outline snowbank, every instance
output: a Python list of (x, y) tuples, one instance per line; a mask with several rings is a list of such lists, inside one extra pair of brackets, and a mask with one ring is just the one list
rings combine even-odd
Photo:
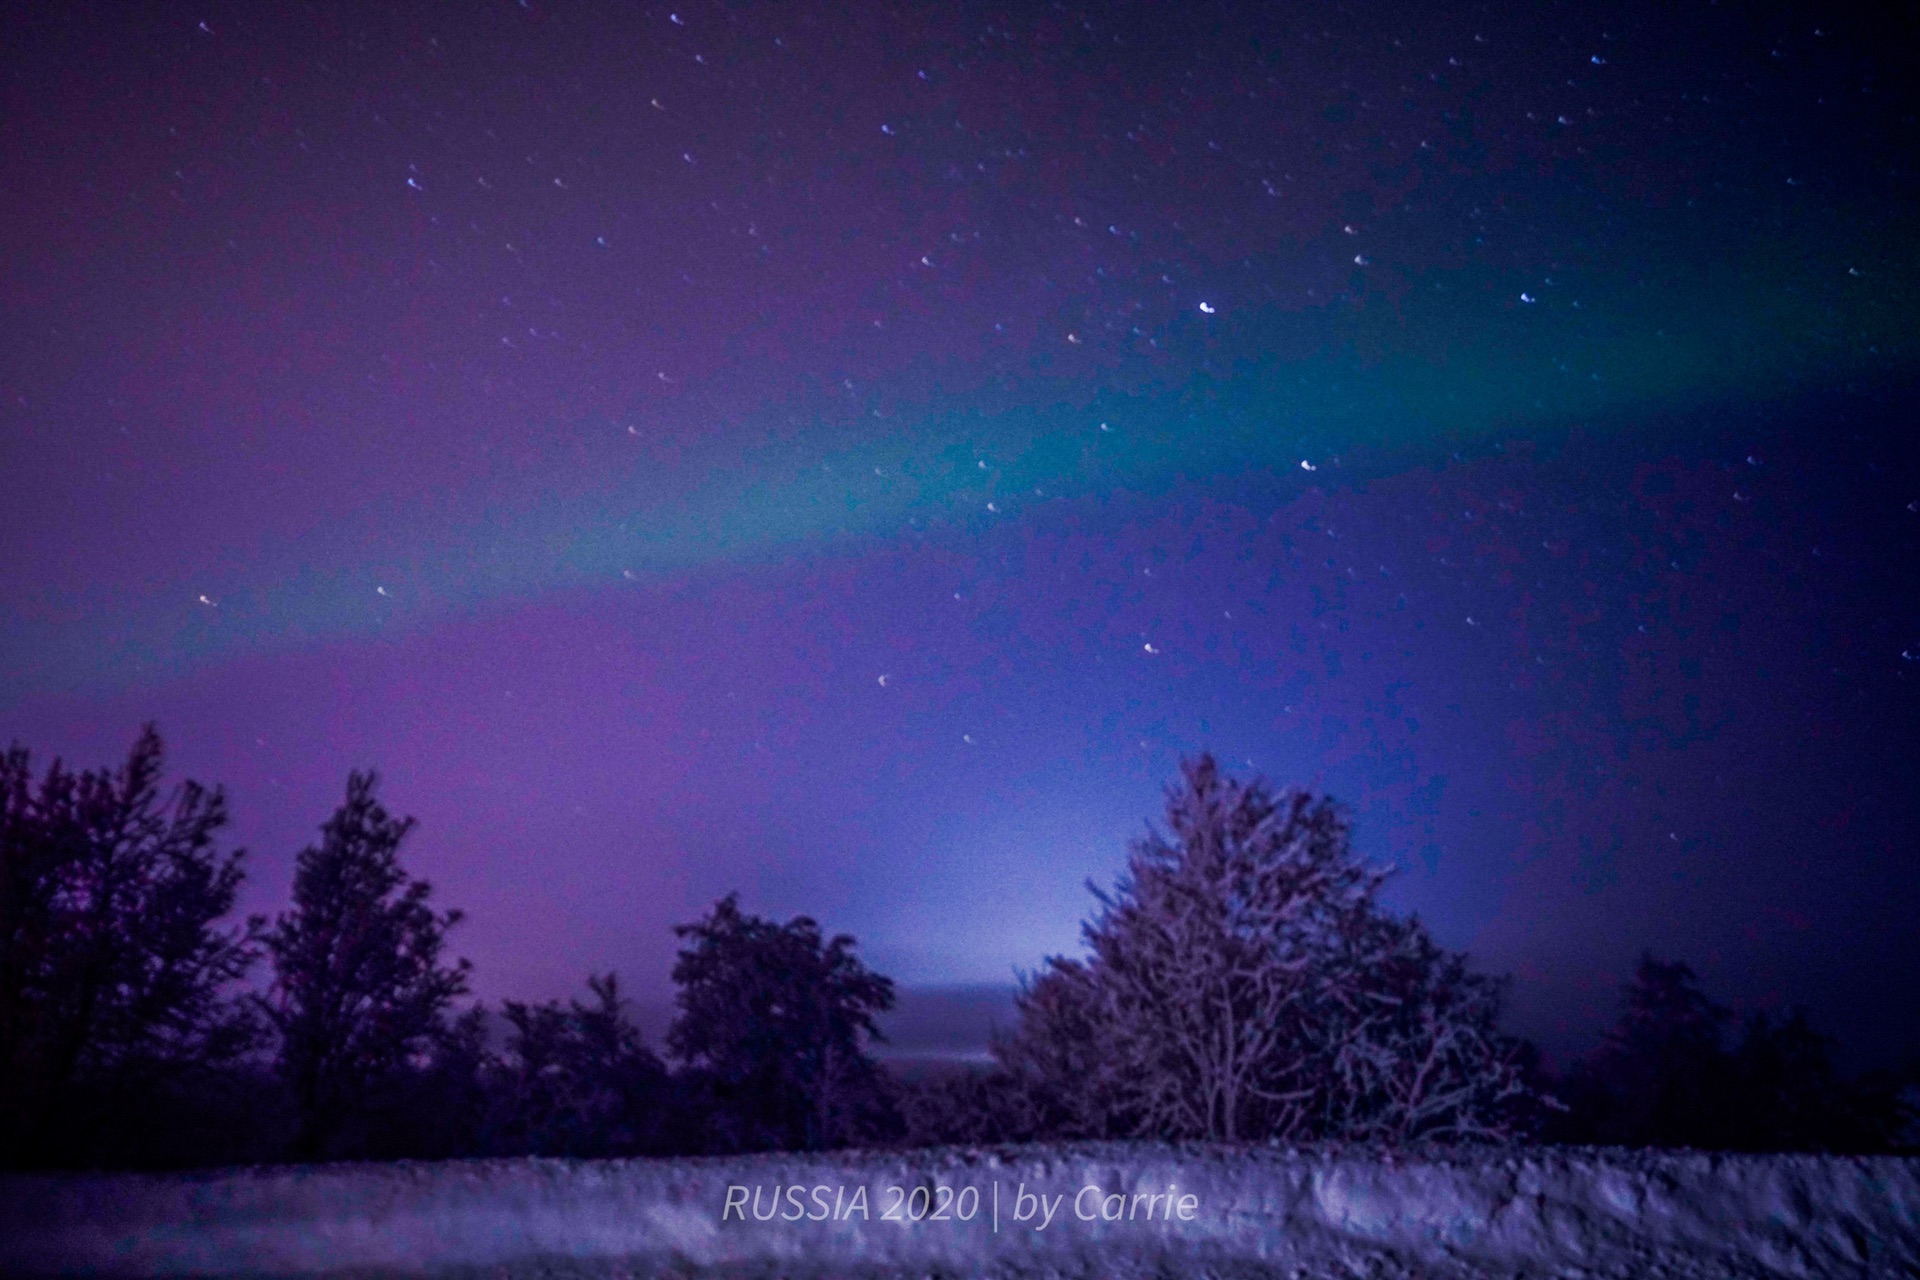
[(1088, 1143), (1078, 1146), (655, 1161), (581, 1162), (530, 1160), (256, 1169), (174, 1176), (19, 1176), (0, 1179), (0, 1272), (11, 1274), (222, 1275), (280, 1276), (338, 1272), (403, 1275), (1102, 1276), (1920, 1276), (1920, 1160), (1892, 1158), (1746, 1157), (1547, 1148), (1419, 1156)]

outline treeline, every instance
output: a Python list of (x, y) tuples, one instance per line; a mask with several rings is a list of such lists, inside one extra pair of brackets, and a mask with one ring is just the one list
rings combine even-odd
[(732, 895), (677, 932), (676, 1014), (659, 1052), (644, 1043), (614, 974), (590, 976), (583, 998), (485, 1008), (467, 1001), (469, 966), (446, 951), (460, 913), (436, 908), (429, 884), (408, 875), (398, 856), (413, 823), (383, 808), (372, 773), (351, 774), (344, 799), (297, 861), (291, 903), (274, 918), (232, 919), (245, 855), (221, 848), (225, 796), (189, 782), (163, 790), (161, 740), (149, 726), (119, 768), (74, 772), (55, 762), (38, 775), (20, 746), (0, 758), (0, 1161), (8, 1167), (165, 1167), (288, 1160), (535, 1154), (597, 1156), (1128, 1137), (1389, 1143), (1538, 1140), (1770, 1150), (1890, 1151), (1914, 1139), (1913, 1076), (1840, 1080), (1831, 1047), (1799, 1014), (1734, 1023), (1681, 966), (1645, 959), (1601, 1048), (1556, 1079), (1528, 1044), (1500, 1030), (1503, 987), (1378, 900), (1385, 876), (1356, 859), (1342, 810), (1325, 798), (1227, 777), (1204, 755), (1168, 791), (1164, 824), (1134, 846), (1127, 871), (1085, 926), (1085, 959), (1051, 958), (1019, 991), (1016, 1024), (993, 1043), (995, 1065), (902, 1081), (872, 1056), (894, 984), (864, 967), (848, 935), (827, 936), (806, 916), (781, 924), (744, 913)]

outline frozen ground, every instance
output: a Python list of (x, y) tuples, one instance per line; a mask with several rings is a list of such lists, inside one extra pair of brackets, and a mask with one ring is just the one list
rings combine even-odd
[(1920, 1159), (1744, 1156), (1549, 1149), (1418, 1155), (1094, 1144), (1077, 1146), (629, 1162), (503, 1161), (259, 1169), (164, 1177), (112, 1175), (0, 1178), (0, 1273), (15, 1274), (555, 1276), (1434, 1277), (1920, 1277)]

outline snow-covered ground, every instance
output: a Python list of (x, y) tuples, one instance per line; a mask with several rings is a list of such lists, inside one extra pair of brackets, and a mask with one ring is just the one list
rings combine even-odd
[(528, 1160), (250, 1169), (175, 1176), (0, 1177), (0, 1273), (284, 1276), (323, 1273), (519, 1276), (1081, 1276), (1920, 1277), (1920, 1159), (1751, 1157), (1542, 1148), (1394, 1156), (1380, 1153), (1093, 1144), (1074, 1146), (649, 1161)]

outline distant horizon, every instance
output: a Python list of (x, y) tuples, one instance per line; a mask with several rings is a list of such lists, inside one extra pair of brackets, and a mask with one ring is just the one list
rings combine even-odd
[[(1720, 989), (1711, 956), (1703, 958), (1650, 943), (1621, 951), (1613, 968), (1556, 971), (1528, 958), (1504, 967), (1462, 941), (1442, 936), (1442, 942), (1467, 950), (1474, 969), (1509, 979), (1506, 1029), (1534, 1043), (1550, 1066), (1560, 1068), (1595, 1047), (1617, 1013), (1620, 994), (1642, 951), (1687, 964), (1702, 976), (1705, 992), (1739, 1016), (1762, 1011), (1781, 1013), (1793, 1002), (1807, 1007), (1814, 1029), (1835, 1038), (1838, 1063), (1849, 1072), (1904, 1067), (1920, 1049), (1920, 1037), (1896, 1024), (1868, 1026), (1866, 1035), (1817, 1001), (1788, 1002)], [(973, 977), (948, 978), (921, 973), (902, 978), (875, 954), (868, 937), (854, 930), (859, 953), (874, 970), (894, 979), (900, 1004), (879, 1021), (890, 1042), (876, 1048), (882, 1060), (942, 1060), (980, 1064), (990, 1061), (988, 1027), (1010, 1025), (1020, 977), (1040, 971), (1049, 955), (1083, 955), (1077, 936), (1095, 900), (1080, 887), (1088, 907), (1069, 926), (1073, 941), (1010, 966), (1005, 981)], [(507, 999), (535, 1003), (584, 997), (589, 974), (611, 970), (620, 976), (637, 1025), (655, 1051), (662, 1051), (675, 1004), (668, 975), (674, 943), (670, 929), (663, 929), (654, 949), (659, 958), (650, 975), (637, 966), (605, 965), (583, 968), (573, 980), (512, 987), (478, 964), (462, 1006), (485, 1005), (495, 1014)], [(802, 915), (813, 917), (828, 935), (847, 931), (830, 915), (800, 907), (775, 909), (743, 894), (742, 909), (780, 921)], [(269, 902), (250, 878), (234, 918), (257, 912), (271, 917), (286, 904)], [(462, 943), (489, 923), (469, 911), (448, 938), (452, 955), (468, 954)], [(258, 988), (271, 978), (263, 964), (253, 969), (248, 982)], [(442, 908), (463, 906), (438, 887), (433, 901)], [(1403, 910), (1397, 888), (1399, 873), (1389, 880), (1388, 902)], [(114, 762), (66, 759), (68, 768), (97, 768)], [(35, 752), (36, 769), (44, 769), (53, 755)], [(186, 777), (172, 768), (165, 782), (170, 787)], [(709, 903), (688, 911), (684, 924), (702, 913)], [(408, 808), (386, 796), (403, 815)]]
[[(889, 1039), (873, 1048), (879, 1060), (947, 1061), (979, 1065), (992, 1064), (988, 1028), (1012, 1026), (1016, 982), (1000, 985), (982, 982), (896, 984), (897, 1006), (876, 1020)], [(1539, 1048), (1544, 1065), (1557, 1072), (1596, 1047), (1618, 1011), (1619, 998), (1632, 969), (1628, 967), (1604, 1000), (1604, 1014), (1590, 1006), (1580, 1006), (1578, 1019), (1569, 1008), (1552, 1005), (1552, 990), (1513, 976), (1505, 1028)], [(1836, 1040), (1836, 1061), (1849, 1075), (1869, 1070), (1897, 1069), (1907, 1064), (1902, 1045), (1873, 1038), (1853, 1038), (1811, 1009), (1808, 1013), (1814, 1029)], [(646, 998), (632, 996), (631, 1013), (651, 1049), (664, 1053), (666, 1031), (675, 1013), (671, 996)], [(1730, 1007), (1737, 1016), (1763, 1011), (1785, 1013), (1778, 1005), (1741, 1005), (1708, 987), (1705, 994)], [(531, 999), (532, 1004), (549, 999), (566, 1000), (584, 995), (584, 978), (578, 989)], [(1655, 953), (1658, 960), (1687, 962), (1687, 957)], [(479, 1001), (497, 1015), (501, 1001)]]

